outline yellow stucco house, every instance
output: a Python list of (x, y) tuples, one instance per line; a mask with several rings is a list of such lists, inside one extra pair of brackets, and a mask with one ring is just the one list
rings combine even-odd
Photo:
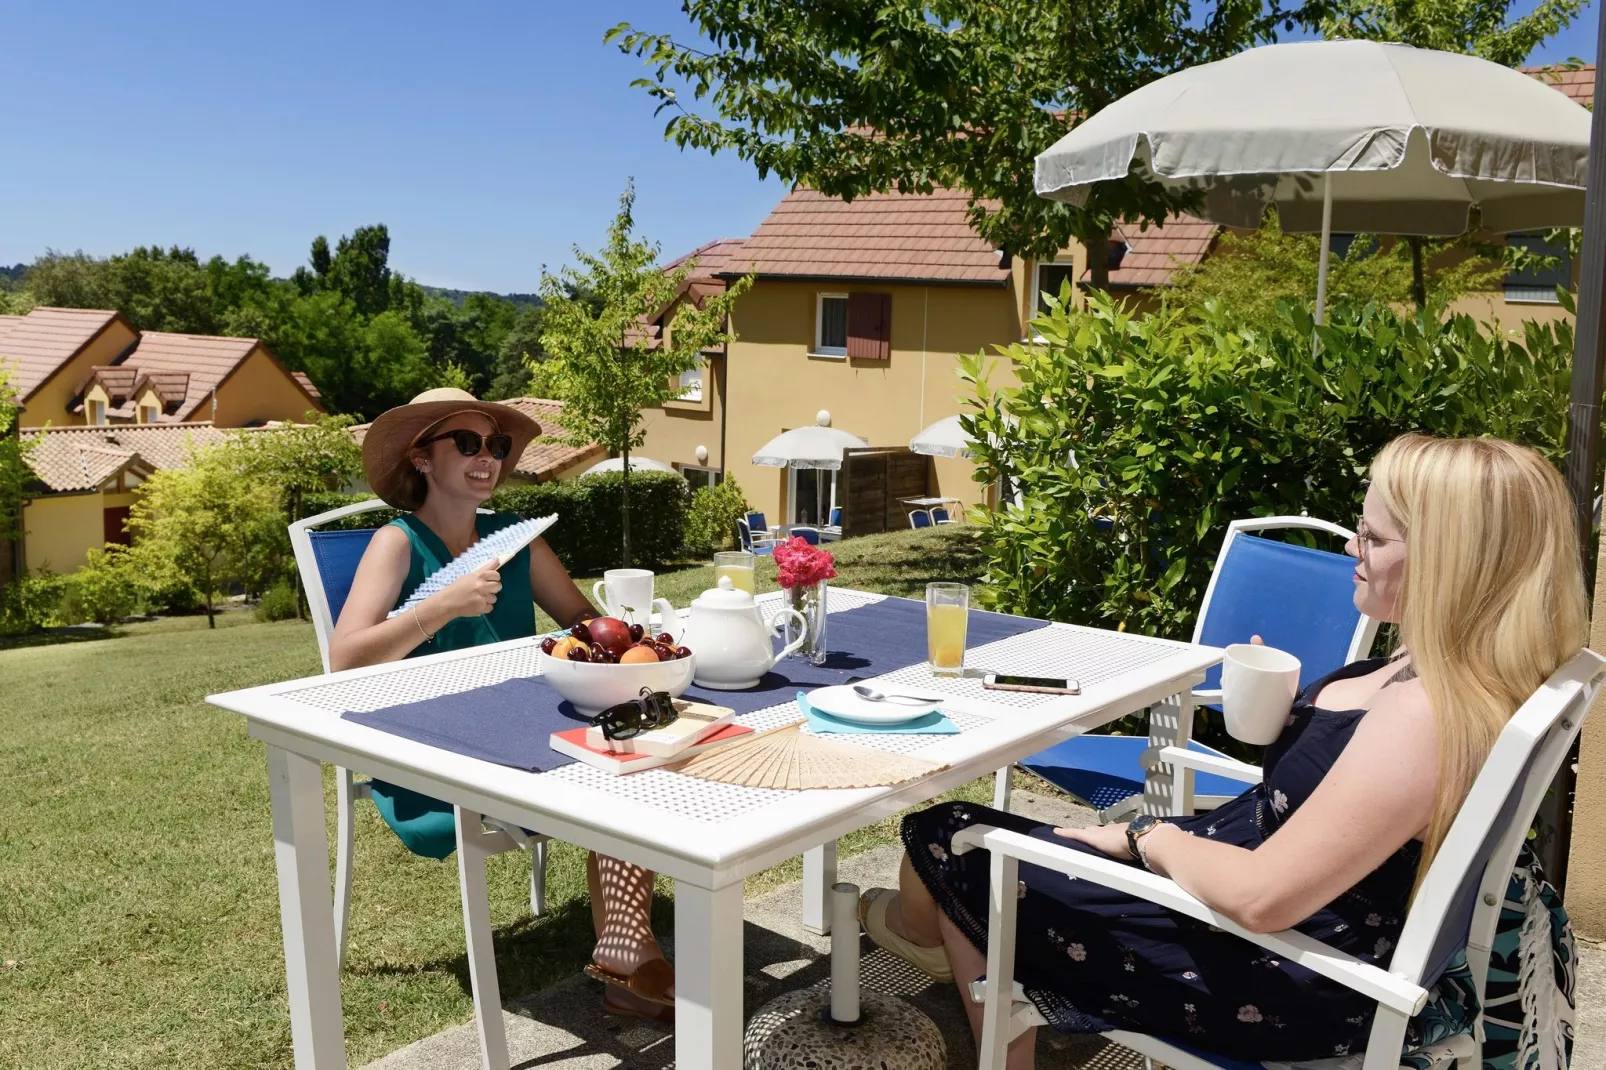
[(258, 427), (277, 421), (298, 421), (322, 409), (317, 391), (304, 375), (286, 370), (258, 339), (138, 332), (116, 311), (42, 307), (22, 316), (0, 316), (0, 366), (20, 406), (20, 433), (38, 440), (31, 459), (36, 479), (22, 515), (23, 538), (14, 545), (9, 564), (15, 575), (46, 568), (65, 573), (84, 564), (88, 550), (127, 539), (122, 527), (138, 485), (154, 470), (183, 464), (187, 444), (205, 445), (221, 439), (225, 428)]

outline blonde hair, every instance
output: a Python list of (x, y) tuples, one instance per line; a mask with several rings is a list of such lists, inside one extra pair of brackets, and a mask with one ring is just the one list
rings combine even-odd
[(1495, 438), (1445, 439), (1410, 433), (1387, 444), (1371, 465), (1372, 482), (1405, 538), (1405, 563), (1399, 598), (1399, 635), (1431, 702), (1438, 740), (1438, 793), (1424, 847), (1418, 883), (1432, 861), (1500, 732), (1518, 707), (1588, 640), (1588, 611), (1571, 500), (1559, 473), (1534, 450)]

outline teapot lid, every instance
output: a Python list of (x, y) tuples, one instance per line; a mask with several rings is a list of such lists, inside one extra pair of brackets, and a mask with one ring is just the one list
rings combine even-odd
[(694, 600), (693, 606), (730, 609), (751, 608), (755, 605), (754, 596), (745, 590), (735, 588), (730, 576), (721, 576), (716, 587), (706, 590)]

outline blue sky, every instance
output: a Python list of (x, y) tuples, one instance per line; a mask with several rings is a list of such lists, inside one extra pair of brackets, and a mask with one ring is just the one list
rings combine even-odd
[[(31, 260), (48, 247), (106, 255), (140, 244), (187, 245), (205, 256), (250, 253), (284, 275), (304, 261), (313, 235), (337, 236), (367, 222), (389, 224), (394, 267), (430, 285), (509, 292), (536, 290), (543, 263), (555, 268), (569, 260), (571, 246), (598, 247), (628, 177), (636, 178), (638, 231), (661, 242), (667, 257), (717, 237), (749, 234), (784, 191), (733, 156), (680, 151), (665, 142), (649, 98), (628, 84), (640, 71), (638, 62), (601, 43), (602, 32), (619, 21), (683, 33), (684, 20), (671, 0), (422, 4), (284, 0), (271, 4), (0, 2), (6, 89), (0, 173), (0, 265)], [(1534, 57), (1535, 62), (1594, 56), (1594, 7)]]

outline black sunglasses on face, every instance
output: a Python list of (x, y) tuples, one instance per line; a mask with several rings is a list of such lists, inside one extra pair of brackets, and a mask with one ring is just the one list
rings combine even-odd
[(488, 450), (491, 456), (498, 461), (505, 459), (511, 450), (512, 440), (510, 435), (498, 433), (483, 436), (477, 431), (463, 429), (440, 433), (418, 443), (419, 447), (425, 447), (443, 439), (452, 439), (458, 451), (462, 456), (471, 457), (477, 456), (483, 448)]
[(638, 697), (621, 703), (602, 711), (590, 719), (590, 724), (601, 728), (606, 740), (626, 740), (648, 730), (664, 727), (678, 720), (679, 715), (669, 694), (643, 687)]

